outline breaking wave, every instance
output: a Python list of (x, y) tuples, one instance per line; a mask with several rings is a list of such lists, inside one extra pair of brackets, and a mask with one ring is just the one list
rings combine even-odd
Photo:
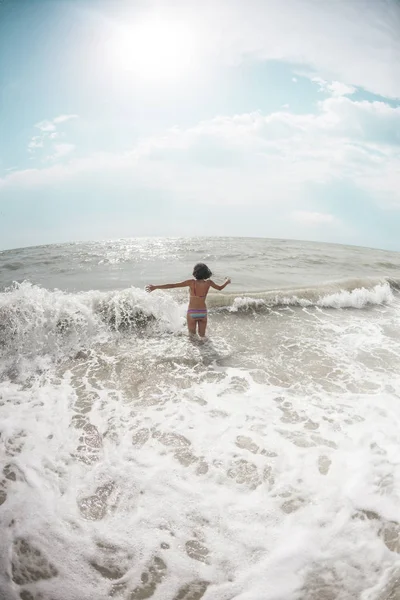
[[(107, 292), (92, 291), (72, 294), (56, 290), (51, 291), (27, 282), (12, 285), (0, 295), (0, 355), (21, 354), (25, 355), (50, 354), (57, 355), (76, 350), (91, 343), (105, 341), (109, 336), (128, 331), (138, 333), (151, 332), (179, 331), (184, 324), (186, 303), (169, 293), (148, 294), (142, 290), (136, 288)], [(369, 306), (392, 303), (399, 286), (397, 281), (360, 279), (329, 283), (319, 286), (258, 292), (243, 292), (239, 294), (209, 294), (208, 304), (211, 309), (225, 309), (231, 312), (248, 311), (265, 311), (272, 308), (287, 307), (319, 307), (337, 309), (345, 308), (362, 309)]]
[(243, 292), (239, 294), (227, 294), (222, 296), (212, 295), (209, 300), (209, 305), (216, 308), (224, 308), (234, 311), (251, 309), (256, 310), (289, 306), (298, 307), (320, 307), (336, 309), (347, 308), (362, 309), (370, 305), (388, 304), (394, 301), (394, 293), (400, 288), (397, 281), (366, 279), (354, 279), (334, 282), (327, 284), (298, 288), (274, 290), (262, 292)]

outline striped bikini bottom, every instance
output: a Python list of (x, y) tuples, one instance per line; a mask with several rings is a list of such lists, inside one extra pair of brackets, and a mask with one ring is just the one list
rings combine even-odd
[(190, 309), (186, 312), (188, 316), (195, 320), (199, 320), (207, 318), (207, 309)]

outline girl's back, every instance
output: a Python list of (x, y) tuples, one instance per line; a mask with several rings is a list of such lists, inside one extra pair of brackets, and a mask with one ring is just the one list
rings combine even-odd
[(210, 288), (210, 280), (198, 280), (194, 279), (191, 283), (190, 288), (190, 300), (189, 307), (198, 308), (205, 307), (206, 303), (206, 299), (208, 292)]

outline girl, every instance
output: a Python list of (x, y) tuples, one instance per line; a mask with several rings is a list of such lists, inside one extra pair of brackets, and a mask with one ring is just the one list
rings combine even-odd
[(190, 279), (179, 283), (159, 285), (150, 285), (146, 286), (146, 291), (151, 292), (157, 289), (168, 289), (180, 287), (190, 287), (190, 293), (189, 305), (187, 313), (187, 321), (188, 329), (190, 334), (196, 334), (196, 326), (198, 326), (198, 332), (201, 337), (205, 337), (207, 322), (207, 314), (206, 299), (208, 292), (211, 287), (217, 290), (223, 290), (232, 281), (228, 279), (221, 285), (215, 284), (210, 278), (212, 274), (209, 268), (204, 263), (199, 263), (194, 266), (193, 275), (194, 279)]

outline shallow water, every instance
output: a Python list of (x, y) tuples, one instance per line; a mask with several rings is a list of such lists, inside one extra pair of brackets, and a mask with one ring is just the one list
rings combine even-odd
[[(202, 240), (142, 240), (48, 247), (0, 254), (4, 287), (14, 278), (22, 281), (0, 294), (0, 417), (0, 522), (3, 534), (0, 549), (0, 588), (5, 600), (87, 600), (108, 598), (170, 600), (337, 600), (395, 600), (400, 576), (399, 460), (400, 386), (399, 301), (396, 278), (400, 254), (282, 240)], [(195, 259), (207, 260), (219, 276), (232, 275), (234, 283), (224, 293), (210, 297), (210, 339), (205, 343), (188, 339), (185, 328), (186, 297), (180, 292), (143, 292), (144, 283), (187, 278)]]

